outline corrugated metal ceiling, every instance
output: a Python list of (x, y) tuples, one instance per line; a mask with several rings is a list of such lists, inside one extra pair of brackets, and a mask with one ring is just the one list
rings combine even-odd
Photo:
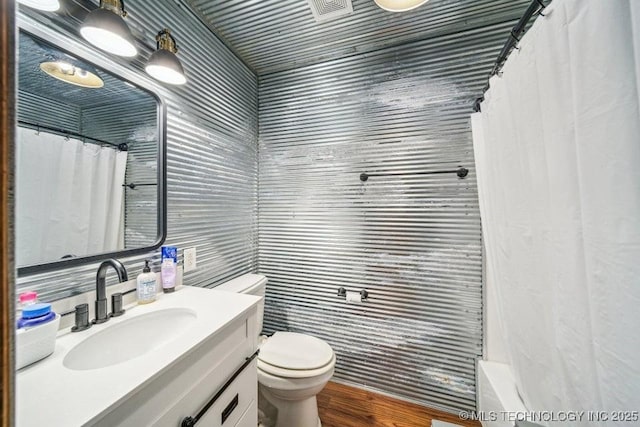
[(520, 18), (530, 0), (433, 0), (413, 11), (402, 13), (387, 12), (381, 9), (371, 0), (353, 0), (354, 13), (349, 16), (325, 23), (316, 23), (307, 2), (303, 0), (231, 0), (227, 1), (205, 0), (187, 0), (205, 22), (252, 68), (261, 75), (367, 52), (408, 42), (461, 31)]

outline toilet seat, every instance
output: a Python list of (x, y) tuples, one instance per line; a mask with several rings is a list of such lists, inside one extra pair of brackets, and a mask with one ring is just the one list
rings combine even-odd
[[(282, 427), (301, 426), (321, 427), (318, 411), (316, 396), (333, 377), (336, 361), (336, 356), (330, 346), (322, 340), (307, 335), (285, 332), (277, 332), (271, 338), (259, 337), (260, 352), (257, 358), (258, 387), (260, 394), (257, 404), (258, 408), (266, 414), (275, 411), (276, 425)], [(259, 302), (256, 323), (253, 331), (257, 333), (263, 329), (264, 301), (267, 279), (264, 275), (246, 274), (218, 286), (218, 290), (244, 293), (261, 297)]]
[(324, 341), (309, 335), (290, 332), (277, 332), (261, 346), (258, 358), (258, 369), (275, 376), (287, 378), (308, 378), (325, 374), (335, 366), (335, 354), (329, 345)]
[(328, 372), (333, 370), (336, 360), (335, 353), (329, 363), (322, 367), (310, 370), (288, 369), (274, 366), (262, 361), (258, 357), (257, 364), (258, 370), (277, 377), (296, 379), (309, 378), (323, 375)]

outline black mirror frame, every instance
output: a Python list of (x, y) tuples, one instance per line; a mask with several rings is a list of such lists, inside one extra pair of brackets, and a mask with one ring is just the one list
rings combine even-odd
[[(167, 161), (166, 154), (167, 149), (166, 145), (167, 107), (165, 102), (153, 89), (153, 85), (141, 78), (135, 78), (135, 72), (127, 69), (126, 77), (108, 69), (89, 58), (81, 57), (81, 53), (75, 52), (43, 37), (42, 30), (22, 22), (18, 30), (73, 56), (80, 56), (82, 60), (96, 67), (101, 70), (129, 83), (150, 94), (157, 101), (158, 145), (158, 156), (159, 156), (157, 177), (158, 181), (157, 190), (158, 203), (157, 216), (157, 239), (152, 245), (148, 246), (64, 259), (40, 264), (35, 264), (16, 268), (18, 277), (33, 275), (53, 271), (94, 263), (105, 259), (119, 257), (128, 257), (150, 252), (157, 249), (164, 243), (167, 233), (167, 202), (166, 179), (166, 165)], [(127, 77), (131, 74), (134, 74), (133, 79)]]

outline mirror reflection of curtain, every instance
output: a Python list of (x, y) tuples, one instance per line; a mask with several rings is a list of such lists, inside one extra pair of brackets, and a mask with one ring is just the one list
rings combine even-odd
[(127, 152), (60, 136), (30, 129), (18, 128), (16, 152), (16, 260), (18, 266), (56, 261), (67, 255), (79, 256), (116, 250), (124, 248), (124, 182), (127, 157)]

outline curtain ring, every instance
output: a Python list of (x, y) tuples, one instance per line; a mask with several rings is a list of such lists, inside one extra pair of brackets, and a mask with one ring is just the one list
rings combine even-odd
[(543, 0), (537, 0), (537, 2), (540, 6), (540, 7), (537, 13), (541, 16), (543, 17), (547, 16), (541, 12), (546, 8), (546, 5), (541, 1)]
[(519, 45), (520, 40), (517, 36), (517, 35), (512, 28), (510, 33), (511, 37), (516, 40), (516, 43), (514, 43), (513, 48), (517, 50), (519, 50), (518, 43)]

